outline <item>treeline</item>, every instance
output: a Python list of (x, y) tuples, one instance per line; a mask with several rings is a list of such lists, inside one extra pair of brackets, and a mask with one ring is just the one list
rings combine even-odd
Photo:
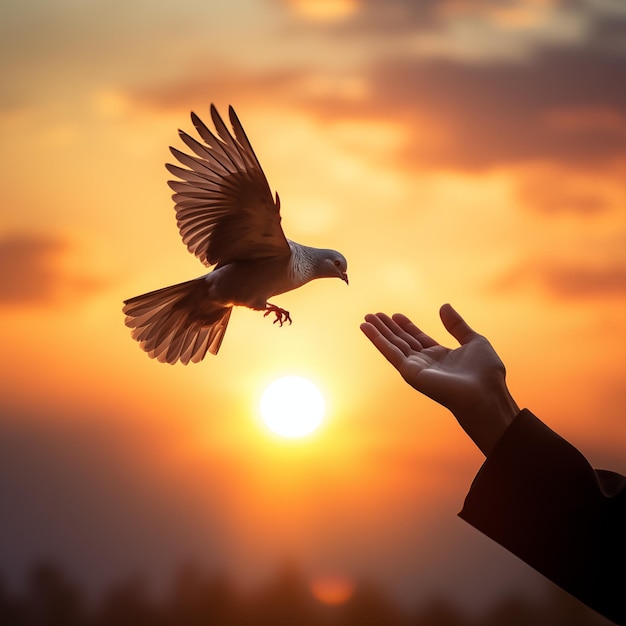
[(481, 616), (467, 616), (444, 600), (434, 600), (411, 611), (403, 610), (377, 587), (365, 584), (358, 585), (349, 600), (338, 606), (326, 606), (313, 597), (304, 577), (294, 568), (286, 567), (264, 586), (253, 592), (243, 592), (224, 577), (206, 574), (191, 566), (183, 567), (161, 597), (155, 597), (141, 578), (129, 580), (112, 587), (96, 601), (88, 601), (83, 589), (60, 568), (52, 563), (43, 563), (33, 567), (21, 591), (11, 591), (0, 578), (0, 625), (5, 626), (439, 626), (601, 626), (609, 623), (558, 590), (553, 590), (542, 603), (532, 603), (526, 599), (512, 598), (503, 601)]

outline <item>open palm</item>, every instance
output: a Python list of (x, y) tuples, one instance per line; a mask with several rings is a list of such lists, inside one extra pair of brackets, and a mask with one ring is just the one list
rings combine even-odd
[[(508, 405), (510, 396), (505, 383), (505, 366), (487, 339), (474, 331), (452, 307), (446, 304), (440, 310), (441, 319), (446, 329), (461, 345), (454, 349), (443, 346), (422, 331), (408, 318), (402, 314), (388, 315), (381, 313), (367, 315), (361, 327), (364, 333), (387, 360), (393, 365), (407, 382), (416, 389), (452, 411), (461, 424), (483, 450), (484, 428), (490, 426), (489, 420), (480, 423), (488, 409), (493, 413), (493, 403), (499, 403), (502, 397)], [(492, 435), (486, 435), (486, 447), (491, 445)]]

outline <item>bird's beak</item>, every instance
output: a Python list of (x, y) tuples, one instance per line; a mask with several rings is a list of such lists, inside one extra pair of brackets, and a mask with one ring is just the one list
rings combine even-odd
[(347, 273), (342, 273), (341, 278), (348, 286), (349, 284), (349, 282)]

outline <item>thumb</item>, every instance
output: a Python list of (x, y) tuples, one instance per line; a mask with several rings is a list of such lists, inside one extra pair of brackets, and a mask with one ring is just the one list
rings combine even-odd
[(444, 304), (440, 309), (440, 317), (444, 326), (449, 333), (462, 345), (469, 343), (477, 335), (454, 308), (449, 304)]

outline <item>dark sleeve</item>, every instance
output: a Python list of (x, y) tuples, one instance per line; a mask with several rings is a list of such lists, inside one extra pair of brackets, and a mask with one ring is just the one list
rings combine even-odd
[(513, 553), (539, 572), (592, 608), (619, 624), (626, 624), (626, 477), (610, 472), (593, 469), (579, 451), (545, 425), (527, 410), (523, 410), (505, 432), (479, 471), (466, 498), (460, 517)]

